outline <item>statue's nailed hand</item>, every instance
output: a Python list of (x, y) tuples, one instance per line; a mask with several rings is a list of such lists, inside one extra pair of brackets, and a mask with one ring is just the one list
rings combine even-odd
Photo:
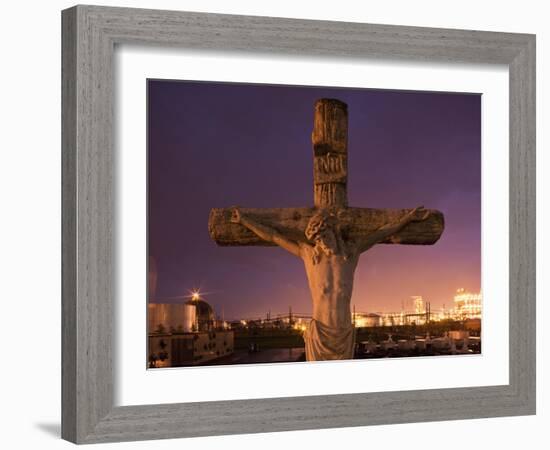
[(430, 215), (430, 211), (425, 209), (423, 206), (419, 206), (411, 210), (407, 215), (407, 219), (411, 222), (420, 222), (426, 220)]
[(238, 208), (234, 208), (231, 215), (230, 222), (240, 224), (241, 222), (241, 218), (242, 218), (240, 210)]

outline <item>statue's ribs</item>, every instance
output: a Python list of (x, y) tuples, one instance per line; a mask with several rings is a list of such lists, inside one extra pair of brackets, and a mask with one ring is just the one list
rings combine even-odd
[[(353, 239), (359, 240), (378, 228), (388, 223), (396, 223), (410, 210), (400, 209), (387, 209), (355, 208), (351, 207), (340, 210), (338, 214), (339, 222), (344, 236)], [(239, 208), (242, 213), (255, 219), (259, 222), (274, 228), (287, 237), (297, 241), (305, 239), (304, 231), (310, 218), (315, 214), (317, 208), (277, 208), (269, 209)], [(232, 208), (213, 208), (210, 213), (208, 226), (211, 238), (220, 246), (266, 246), (275, 245), (262, 240), (244, 226), (230, 222)], [(431, 213), (426, 220), (419, 222), (413, 222), (404, 227), (401, 231), (387, 238), (383, 243), (390, 244), (431, 245), (438, 241), (444, 229), (444, 216), (439, 210), (427, 210)]]

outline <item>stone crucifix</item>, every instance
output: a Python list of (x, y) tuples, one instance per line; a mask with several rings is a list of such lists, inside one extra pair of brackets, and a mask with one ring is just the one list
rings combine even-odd
[(304, 334), (307, 361), (343, 359), (353, 359), (355, 334), (351, 318), (350, 305), (355, 271), (360, 255), (377, 244), (397, 244), (432, 245), (438, 240), (444, 230), (444, 218), (441, 212), (420, 207), (408, 210), (392, 209), (376, 209), (347, 207), (347, 135), (348, 121), (347, 104), (335, 99), (320, 99), (315, 104), (314, 126), (312, 134), (313, 154), (314, 207), (265, 209), (239, 208), (212, 209), (209, 218), (209, 232), (212, 239), (220, 246), (278, 246), (303, 260), (313, 303), (312, 318)]

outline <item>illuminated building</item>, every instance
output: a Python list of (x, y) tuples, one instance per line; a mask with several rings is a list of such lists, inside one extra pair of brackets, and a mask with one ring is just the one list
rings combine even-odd
[(234, 331), (225, 330), (224, 321), (216, 322), (212, 306), (201, 298), (198, 292), (194, 292), (189, 300), (182, 304), (148, 303), (148, 367), (171, 367), (200, 364), (232, 353), (234, 345)]
[(149, 368), (187, 366), (200, 364), (233, 353), (234, 341), (234, 336), (232, 331), (219, 330), (220, 331), (184, 333), (157, 333), (149, 334), (148, 341), (148, 354), (149, 352), (148, 364)]
[(413, 302), (415, 314), (420, 314), (425, 313), (425, 308), (424, 301), (422, 296), (411, 296), (411, 298)]
[(354, 319), (355, 327), (359, 328), (366, 327), (376, 327), (382, 325), (382, 318), (379, 314), (371, 313), (356, 313)]
[(381, 319), (381, 325), (384, 326), (398, 326), (405, 325), (405, 314), (402, 312), (396, 313), (388, 312), (390, 313), (386, 313), (382, 314)]
[(310, 322), (305, 320), (304, 320), (301, 318), (297, 318), (294, 323), (293, 325), (293, 329), (303, 332), (304, 331), (307, 329), (307, 322)]
[(465, 290), (464, 288), (461, 288), (456, 291), (454, 298), (454, 307), (453, 314), (455, 318), (460, 320), (471, 319), (481, 319), (482, 305), (482, 296), (481, 292), (477, 293), (473, 293)]

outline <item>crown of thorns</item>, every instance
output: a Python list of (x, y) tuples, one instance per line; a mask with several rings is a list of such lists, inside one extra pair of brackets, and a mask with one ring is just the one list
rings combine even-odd
[(328, 227), (333, 227), (336, 223), (334, 215), (325, 213), (318, 213), (311, 218), (307, 226), (305, 231), (305, 235), (308, 240), (311, 240), (317, 236), (320, 232), (324, 230)]

